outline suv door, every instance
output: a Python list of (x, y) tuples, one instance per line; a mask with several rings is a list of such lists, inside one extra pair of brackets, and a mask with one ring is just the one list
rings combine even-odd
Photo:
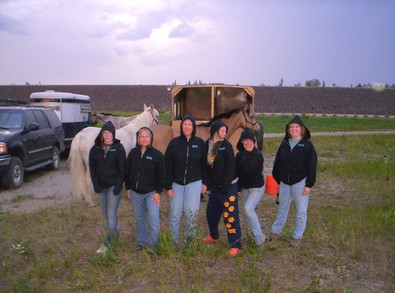
[(29, 111), (26, 111), (25, 120), (25, 127), (26, 131), (23, 135), (23, 136), (22, 140), (25, 146), (26, 151), (26, 155), (25, 164), (23, 164), (27, 166), (35, 163), (39, 161), (40, 160), (41, 152), (41, 144), (38, 133), (39, 130), (29, 130), (29, 126), (33, 123), (34, 123), (38, 124), (37, 120), (35, 116), (31, 110), (27, 110)]
[(35, 110), (33, 111), (39, 125), (38, 135), (38, 140), (40, 147), (40, 156), (41, 160), (45, 160), (51, 158), (51, 153), (53, 145), (53, 143), (55, 140), (53, 131), (49, 124), (45, 115), (41, 110)]

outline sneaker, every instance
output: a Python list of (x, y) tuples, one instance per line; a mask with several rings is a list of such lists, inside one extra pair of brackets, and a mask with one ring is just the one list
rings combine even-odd
[(298, 246), (300, 244), (301, 240), (302, 239), (294, 239), (288, 244), (291, 246)]
[(203, 243), (207, 244), (212, 243), (214, 243), (218, 241), (210, 236), (212, 235), (208, 235), (208, 236), (202, 239)]
[(102, 244), (100, 248), (97, 250), (96, 249), (96, 254), (103, 254), (107, 252), (108, 251), (108, 247)]
[(238, 255), (238, 254), (240, 250), (239, 248), (231, 248), (229, 251), (230, 256), (234, 257), (234, 256)]

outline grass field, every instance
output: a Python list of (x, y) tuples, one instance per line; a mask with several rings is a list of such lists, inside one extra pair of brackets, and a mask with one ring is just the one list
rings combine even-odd
[[(302, 115), (303, 120), (314, 132), (333, 131), (354, 131), (363, 130), (367, 131), (372, 130), (382, 130), (395, 129), (395, 119), (389, 118), (367, 117), (341, 117), (319, 116), (310, 116)], [(281, 115), (259, 115), (255, 117), (257, 121), (262, 121), (265, 129), (265, 133), (273, 133), (284, 132), (284, 126), (293, 116)], [(159, 118), (161, 124), (168, 125), (171, 118), (171, 113), (160, 113)], [(116, 111), (112, 111), (111, 113), (121, 116), (132, 116), (138, 114), (134, 112)], [(106, 112), (104, 111), (96, 111), (99, 112)]]
[[(262, 250), (255, 247), (244, 223), (242, 225), (244, 241), (242, 253), (233, 259), (226, 255), (228, 248), (223, 222), (220, 223), (221, 237), (218, 243), (207, 246), (202, 245), (199, 239), (208, 233), (205, 217), (206, 202), (202, 202), (198, 220), (198, 238), (187, 246), (182, 245), (178, 252), (173, 251), (170, 244), (169, 223), (169, 204), (164, 195), (161, 207), (161, 237), (158, 256), (135, 250), (136, 240), (133, 215), (127, 199), (122, 199), (119, 211), (121, 240), (115, 253), (97, 257), (94, 252), (99, 246), (103, 237), (104, 225), (99, 207), (90, 207), (83, 204), (44, 210), (32, 213), (13, 214), (5, 212), (0, 214), (0, 247), (1, 251), (0, 292), (395, 292), (395, 139), (394, 135), (338, 136), (312, 137), (319, 157), (317, 180), (310, 196), (308, 221), (303, 243), (291, 249), (288, 244), (292, 236), (295, 212), (292, 207), (282, 237), (265, 245)], [(278, 211), (274, 196), (266, 196), (256, 209), (264, 231), (267, 235)], [(270, 170), (273, 158), (280, 142), (280, 138), (271, 138), (264, 141), (265, 170)], [(369, 123), (338, 118), (325, 118), (336, 120), (328, 131), (338, 130), (344, 124), (360, 124), (358, 130), (367, 130), (364, 125)], [(305, 121), (313, 132), (325, 124), (320, 118), (312, 117)], [(270, 132), (283, 131), (285, 121), (277, 121)], [(392, 119), (383, 119), (392, 122), (382, 128), (377, 124), (378, 129), (394, 129)], [(266, 120), (269, 126), (273, 120)]]

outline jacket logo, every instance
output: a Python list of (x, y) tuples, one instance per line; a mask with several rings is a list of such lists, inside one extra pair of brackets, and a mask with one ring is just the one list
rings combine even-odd
[(149, 160), (153, 160), (152, 156), (146, 156), (146, 159)]
[(220, 147), (217, 149), (221, 151), (225, 150), (225, 147)]
[(304, 144), (298, 144), (298, 146), (303, 147), (304, 147)]
[(197, 150), (198, 146), (199, 145), (191, 145), (192, 148), (196, 148)]

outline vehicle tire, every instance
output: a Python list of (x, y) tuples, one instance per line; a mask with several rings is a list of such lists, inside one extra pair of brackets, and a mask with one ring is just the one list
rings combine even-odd
[(24, 178), (24, 168), (21, 159), (18, 157), (11, 157), (11, 160), (9, 168), (7, 172), (2, 179), (2, 184), (7, 188), (11, 188), (15, 189), (20, 187), (22, 185)]
[(55, 170), (59, 168), (60, 166), (60, 156), (58, 148), (55, 145), (52, 150), (51, 155), (52, 162), (51, 164), (47, 166), (47, 170)]

